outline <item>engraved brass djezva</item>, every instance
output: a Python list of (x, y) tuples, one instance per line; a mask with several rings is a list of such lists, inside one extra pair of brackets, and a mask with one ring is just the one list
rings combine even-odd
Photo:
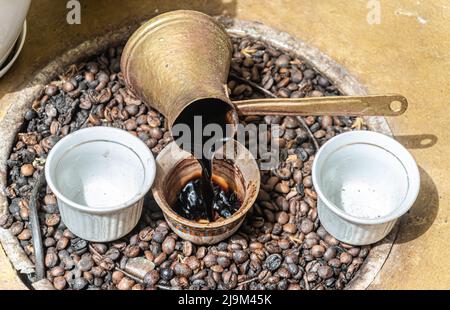
[(141, 99), (147, 104), (161, 112), (168, 119), (169, 129), (174, 124), (181, 112), (194, 102), (205, 99), (212, 99), (211, 104), (221, 102), (229, 106), (229, 123), (237, 123), (236, 114), (243, 115), (340, 115), (369, 116), (373, 115), (396, 116), (405, 112), (408, 105), (406, 98), (400, 95), (345, 96), (277, 99), (278, 98), (230, 101), (227, 91), (227, 81), (232, 53), (232, 44), (224, 28), (210, 16), (194, 11), (180, 10), (159, 15), (142, 25), (131, 37), (125, 47), (121, 61), (121, 66), (127, 86)]

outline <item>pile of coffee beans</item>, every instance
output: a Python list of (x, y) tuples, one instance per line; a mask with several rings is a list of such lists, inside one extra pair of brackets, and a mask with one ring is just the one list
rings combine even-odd
[[(261, 123), (282, 125), (268, 137), (278, 140), (281, 147), (281, 164), (275, 171), (261, 171), (261, 188), (257, 201), (238, 232), (228, 239), (214, 246), (199, 246), (181, 239), (170, 230), (160, 210), (150, 196), (146, 200), (142, 217), (135, 230), (122, 239), (108, 243), (94, 243), (81, 239), (68, 230), (61, 220), (55, 196), (48, 187), (44, 187), (38, 197), (39, 215), (45, 254), (46, 277), (56, 289), (117, 289), (121, 290), (164, 289), (293, 289), (342, 289), (354, 276), (368, 255), (370, 247), (355, 247), (339, 242), (322, 227), (318, 219), (316, 206), (317, 198), (311, 179), (311, 167), (316, 150), (309, 134), (298, 117), (254, 116), (241, 119), (243, 123)], [(32, 103), (32, 108), (26, 112), (23, 130), (19, 133), (8, 162), (8, 182), (9, 212), (0, 216), (0, 225), (11, 230), (31, 260), (35, 260), (29, 216), (29, 208), (31, 192), (50, 149), (64, 136), (83, 127), (98, 126), (111, 126), (124, 129), (143, 140), (156, 156), (172, 139), (162, 115), (147, 107), (125, 87), (119, 64), (122, 47), (112, 48), (88, 62), (72, 66), (65, 75), (47, 85), (41, 97)], [(327, 78), (317, 72), (299, 58), (249, 38), (232, 38), (234, 48), (229, 89), (232, 99), (243, 99), (265, 97), (263, 89), (283, 98), (292, 97), (340, 95), (338, 91)], [(319, 144), (339, 133), (351, 130), (353, 119), (348, 117), (309, 117), (303, 119)], [(242, 79), (252, 82), (253, 86)]]

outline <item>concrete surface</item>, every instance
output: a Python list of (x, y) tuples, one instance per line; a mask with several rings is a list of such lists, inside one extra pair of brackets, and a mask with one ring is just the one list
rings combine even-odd
[[(29, 33), (21, 55), (11, 71), (0, 80), (0, 99), (7, 93), (20, 89), (20, 85), (57, 55), (100, 33), (126, 25), (130, 21), (174, 9), (197, 9), (213, 15), (223, 13), (232, 17), (259, 21), (294, 35), (317, 47), (343, 65), (366, 85), (371, 93), (397, 92), (406, 96), (410, 103), (409, 111), (403, 116), (388, 120), (396, 138), (412, 152), (421, 167), (422, 189), (418, 201), (409, 214), (403, 218), (398, 238), (384, 267), (371, 287), (375, 289), (448, 289), (450, 285), (450, 271), (448, 267), (450, 252), (447, 242), (450, 238), (448, 219), (450, 212), (450, 159), (446, 154), (450, 153), (450, 135), (445, 122), (450, 114), (450, 107), (447, 96), (450, 77), (450, 40), (448, 36), (448, 27), (450, 20), (450, 4), (445, 0), (433, 0), (423, 1), (403, 0), (381, 1), (380, 23), (370, 25), (366, 18), (371, 12), (366, 6), (379, 1), (370, 0), (341, 1), (337, 0), (267, 1), (256, 0), (150, 1), (136, 0), (122, 1), (114, 0), (82, 1), (81, 25), (69, 25), (66, 21), (66, 1), (44, 0), (33, 0), (28, 17)], [(23, 288), (0, 248), (0, 289)], [(5, 108), (0, 106), (0, 118)]]

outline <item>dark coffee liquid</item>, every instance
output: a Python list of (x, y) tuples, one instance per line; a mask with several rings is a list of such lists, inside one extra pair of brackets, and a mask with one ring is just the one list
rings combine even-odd
[(217, 182), (212, 181), (213, 189), (213, 196), (211, 208), (204, 208), (206, 200), (208, 199), (203, 196), (205, 192), (202, 189), (202, 177), (189, 181), (184, 187), (179, 194), (174, 209), (176, 213), (185, 218), (196, 221), (205, 220), (214, 221), (221, 217), (224, 218), (228, 218), (238, 210), (239, 210), (241, 204), (235, 192), (224, 186), (222, 186)]
[[(228, 217), (235, 212), (236, 202), (235, 194), (230, 193), (226, 193), (213, 183), (212, 176), (212, 162), (211, 155), (215, 149), (207, 150), (207, 154), (203, 154), (203, 148), (206, 142), (212, 138), (213, 146), (215, 142), (222, 140), (226, 135), (227, 114), (230, 110), (230, 106), (221, 100), (213, 99), (206, 99), (197, 101), (186, 108), (177, 119), (174, 125), (181, 124), (185, 124), (190, 130), (190, 138), (182, 137), (178, 142), (178, 137), (174, 134), (174, 138), (181, 148), (191, 152), (201, 165), (202, 173), (200, 178), (189, 182), (185, 186), (179, 195), (175, 209), (181, 215), (186, 218), (194, 220), (205, 219), (212, 221), (217, 220), (217, 214), (224, 217)], [(212, 137), (203, 135), (204, 128), (210, 124), (219, 124), (223, 134), (213, 132)]]
[(203, 158), (198, 160), (202, 168), (202, 174), (200, 180), (200, 194), (203, 199), (203, 209), (206, 211), (208, 220), (213, 221), (214, 219), (213, 204), (215, 198), (214, 185), (212, 179), (212, 160), (207, 159)]

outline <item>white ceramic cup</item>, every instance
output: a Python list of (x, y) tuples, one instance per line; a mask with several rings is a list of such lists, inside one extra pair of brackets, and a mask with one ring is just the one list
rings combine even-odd
[(107, 127), (91, 127), (74, 132), (60, 140), (51, 150), (46, 160), (45, 171), (47, 183), (56, 196), (63, 222), (74, 234), (89, 241), (104, 242), (115, 240), (125, 235), (135, 227), (141, 215), (144, 197), (152, 185), (156, 171), (154, 158), (148, 147), (138, 138), (123, 130)]
[(420, 177), (417, 165), (413, 157), (400, 143), (389, 137), (379, 133), (367, 131), (355, 131), (341, 134), (331, 139), (321, 147), (314, 160), (312, 171), (312, 177), (315, 189), (318, 195), (318, 214), (321, 222), (327, 231), (340, 241), (354, 245), (365, 245), (374, 243), (384, 238), (391, 230), (399, 217), (408, 211), (418, 196), (420, 184)]
[(32, 0), (0, 0), (0, 69), (3, 64), (11, 52), (21, 32), (24, 27), (24, 23), (31, 1)]

